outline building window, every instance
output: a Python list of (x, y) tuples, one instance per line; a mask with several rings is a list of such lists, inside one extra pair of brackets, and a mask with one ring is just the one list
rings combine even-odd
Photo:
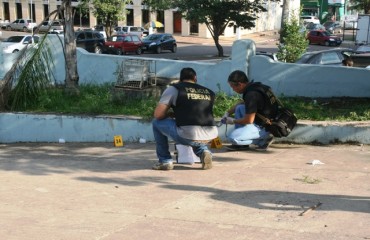
[(21, 3), (16, 3), (16, 18), (18, 19), (23, 18), (22, 11), (22, 7)]
[[(43, 7), (44, 18), (48, 17), (49, 13), (49, 5), (48, 4), (44, 4)], [(49, 20), (49, 18), (45, 19), (48, 20)]]

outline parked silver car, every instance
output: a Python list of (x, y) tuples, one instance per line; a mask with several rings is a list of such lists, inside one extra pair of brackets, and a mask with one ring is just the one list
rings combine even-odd
[(37, 23), (34, 22), (30, 19), (18, 19), (7, 25), (7, 30), (16, 30), (21, 31), (28, 32), (32, 31), (36, 26), (37, 28)]
[(323, 24), (323, 25), (327, 31), (333, 34), (337, 33), (341, 33), (342, 31), (342, 27), (340, 23), (341, 22), (328, 21)]
[(63, 33), (63, 24), (62, 22), (58, 20), (53, 20), (55, 21), (44, 21), (39, 28), (39, 33), (41, 33), (52, 32)]
[(132, 34), (137, 35), (141, 38), (147, 36), (149, 33), (150, 32), (142, 27), (130, 26), (118, 26), (113, 30), (115, 30), (117, 34), (121, 34), (128, 33)]
[(301, 58), (296, 61), (296, 63), (305, 64), (311, 64), (330, 65), (334, 65), (341, 66), (342, 62), (345, 58), (352, 57), (355, 53), (356, 55), (356, 51), (348, 48), (333, 48), (335, 49), (325, 50), (321, 50), (317, 51), (307, 52), (301, 56)]

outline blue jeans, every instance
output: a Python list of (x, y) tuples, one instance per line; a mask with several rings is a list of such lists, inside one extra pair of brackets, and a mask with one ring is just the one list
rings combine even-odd
[(173, 161), (170, 153), (169, 148), (168, 138), (170, 138), (178, 144), (186, 145), (191, 146), (196, 156), (200, 157), (205, 150), (209, 151), (208, 147), (206, 143), (195, 142), (194, 140), (186, 139), (179, 136), (177, 132), (177, 128), (175, 120), (170, 118), (160, 120), (154, 119), (152, 122), (153, 131), (156, 144), (156, 152), (160, 163), (169, 163)]
[[(249, 124), (245, 125), (239, 124), (235, 124), (235, 128), (230, 134), (228, 137), (231, 143), (235, 145), (246, 145), (253, 144), (259, 146), (260, 146), (264, 145), (266, 141), (269, 136), (269, 132), (267, 132), (264, 128), (259, 126), (255, 124)], [(236, 107), (234, 115), (235, 119), (239, 119), (244, 117), (245, 113), (245, 106), (244, 104), (240, 104)]]

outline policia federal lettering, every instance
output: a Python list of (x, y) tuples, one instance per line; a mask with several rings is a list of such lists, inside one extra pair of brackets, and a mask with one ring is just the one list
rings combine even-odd
[[(181, 82), (173, 85), (178, 91), (178, 94), (176, 102), (176, 108), (173, 108), (177, 125), (180, 126), (198, 125), (201, 126), (215, 126), (215, 123), (213, 119), (213, 111), (212, 107), (215, 99), (215, 93), (212, 91), (200, 85), (193, 83), (185, 82)], [(198, 110), (195, 112), (200, 112), (201, 114), (195, 116), (187, 113), (194, 112), (194, 108)]]

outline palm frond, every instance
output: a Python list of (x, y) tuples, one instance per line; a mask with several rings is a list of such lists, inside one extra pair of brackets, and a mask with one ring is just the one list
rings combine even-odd
[(18, 59), (14, 65), (12, 77), (12, 88), (10, 92), (10, 110), (23, 110), (37, 102), (40, 95), (45, 89), (53, 83), (52, 67), (54, 66), (52, 54), (48, 46), (49, 42), (47, 37), (42, 37), (40, 42), (35, 47), (29, 48), (26, 47), (21, 53)]

